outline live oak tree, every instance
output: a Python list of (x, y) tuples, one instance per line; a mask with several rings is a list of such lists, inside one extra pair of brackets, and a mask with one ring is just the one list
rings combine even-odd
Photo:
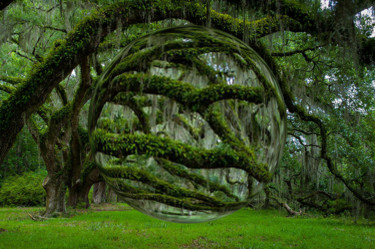
[[(10, 74), (5, 69), (0, 72), (1, 90), (10, 93), (2, 98), (0, 106), (0, 163), (4, 158), (21, 129), (26, 125), (38, 141), (38, 145), (50, 174), (45, 182), (59, 187), (53, 193), (49, 203), (54, 202), (48, 212), (54, 212), (60, 204), (53, 200), (57, 193), (65, 193), (64, 185), (69, 187), (72, 196), (77, 183), (82, 184), (81, 177), (87, 175), (84, 164), (91, 170), (91, 159), (83, 144), (85, 128), (79, 126), (80, 111), (90, 96), (90, 90), (101, 70), (113, 51), (126, 44), (140, 34), (157, 28), (160, 23), (165, 26), (179, 20), (199, 25), (207, 25), (229, 33), (245, 41), (263, 57), (277, 77), (288, 109), (290, 133), (287, 165), (302, 152), (294, 151), (293, 146), (304, 150), (306, 162), (310, 160), (307, 153), (322, 164), (327, 176), (332, 176), (340, 182), (361, 202), (373, 207), (375, 187), (369, 180), (374, 173), (372, 160), (366, 158), (372, 147), (373, 109), (372, 97), (369, 93), (373, 79), (372, 68), (375, 56), (375, 39), (370, 37), (372, 27), (362, 19), (358, 19), (358, 13), (373, 6), (375, 1), (365, 0), (345, 0), (331, 1), (331, 8), (321, 10), (319, 1), (272, 0), (268, 1), (167, 1), (135, 1), (113, 2), (100, 1), (86, 4), (88, 16), (68, 14), (74, 12), (74, 1), (62, 1), (44, 5), (36, 1), (28, 4), (19, 0), (2, 11), (4, 26), (3, 49), (16, 50), (13, 54), (30, 63), (19, 78), (17, 71)], [(63, 92), (62, 82), (67, 82), (70, 75), (79, 71), (80, 66), (81, 79), (68, 102), (61, 97), (60, 109), (47, 110), (52, 92)], [(48, 25), (34, 19), (30, 22), (19, 20), (7, 23), (7, 12), (16, 11), (17, 7), (26, 13), (30, 11), (46, 16), (51, 12), (54, 19)], [(35, 41), (34, 49), (25, 49), (22, 43), (23, 25), (37, 28), (42, 34)], [(292, 189), (290, 195), (300, 199), (302, 204), (306, 196), (296, 196)], [(355, 130), (361, 127), (364, 136), (355, 135)], [(312, 172), (318, 166), (304, 163)], [(5, 1), (0, 6), (3, 10), (11, 1)], [(362, 21), (361, 26), (356, 27), (357, 20)], [(120, 34), (133, 33), (125, 38)], [(306, 185), (306, 192), (311, 191)], [(42, 125), (43, 131), (37, 128)], [(149, 23), (157, 23), (154, 27)], [(313, 180), (307, 179), (305, 183)]]
[[(51, 215), (54, 211), (65, 212), (65, 197), (66, 189), (69, 189), (69, 194), (68, 205), (72, 206), (76, 206), (79, 200), (84, 200), (88, 206), (88, 193), (92, 185), (100, 180), (98, 171), (92, 162), (89, 151), (87, 131), (79, 124), (80, 112), (83, 106), (91, 96), (91, 81), (89, 63), (87, 56), (82, 62), (80, 66), (80, 77), (77, 90), (69, 102), (66, 89), (61, 85), (59, 85), (56, 95), (51, 97), (38, 111), (38, 112), (26, 121), (26, 126), (31, 135), (38, 146), (41, 157), (45, 163), (48, 175), (42, 184), (46, 191), (46, 215)], [(11, 94), (15, 89), (14, 87), (2, 85), (2, 91)], [(13, 85), (17, 83), (16, 78), (12, 78), (3, 77), (3, 81)]]

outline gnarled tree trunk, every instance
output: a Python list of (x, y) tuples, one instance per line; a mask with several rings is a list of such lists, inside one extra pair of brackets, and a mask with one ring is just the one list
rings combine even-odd
[(58, 213), (66, 213), (65, 198), (66, 188), (63, 180), (58, 178), (47, 176), (43, 182), (43, 186), (46, 192), (46, 209), (44, 215), (45, 216), (50, 216), (57, 212)]
[(98, 168), (95, 167), (90, 170), (88, 174), (83, 174), (86, 175), (86, 176), (81, 183), (81, 180), (77, 181), (69, 187), (69, 192), (68, 205), (74, 207), (76, 207), (78, 203), (82, 201), (86, 203), (86, 208), (88, 208), (90, 204), (89, 201), (88, 195), (91, 188), (94, 184), (96, 185), (100, 180), (100, 176)]

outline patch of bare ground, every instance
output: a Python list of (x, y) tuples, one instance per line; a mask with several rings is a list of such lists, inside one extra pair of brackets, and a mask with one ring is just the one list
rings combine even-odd
[(97, 211), (124, 211), (131, 210), (133, 209), (129, 206), (125, 205), (119, 205), (108, 203), (105, 203), (101, 204), (93, 204), (91, 205), (91, 209)]
[(192, 242), (188, 244), (184, 244), (181, 248), (188, 249), (210, 249), (221, 248), (225, 248), (217, 242), (210, 240), (206, 237), (202, 236), (200, 236), (197, 238), (192, 240)]

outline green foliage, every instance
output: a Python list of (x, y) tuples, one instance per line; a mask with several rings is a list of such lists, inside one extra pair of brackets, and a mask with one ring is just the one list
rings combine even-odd
[(310, 217), (290, 218), (276, 211), (258, 211), (243, 209), (231, 215), (215, 221), (199, 224), (183, 224), (171, 223), (151, 218), (126, 206), (118, 206), (107, 205), (103, 206), (94, 206), (103, 212), (85, 211), (81, 210), (69, 219), (51, 219), (36, 222), (31, 220), (27, 213), (36, 212), (37, 208), (19, 209), (0, 209), (0, 227), (6, 230), (0, 234), (1, 246), (5, 248), (39, 248), (124, 248), (273, 248), (364, 248), (373, 248), (375, 237), (375, 231), (374, 222), (360, 220), (356, 225), (351, 219), (330, 217), (324, 219), (320, 217)]
[(41, 168), (45, 168), (43, 161), (39, 155), (38, 149), (30, 134), (27, 129), (23, 129), (18, 136), (14, 145), (8, 154), (4, 161), (0, 166), (0, 184), (3, 179), (10, 176), (15, 175), (19, 175), (26, 171), (34, 171)]
[[(329, 33), (330, 28), (321, 26), (329, 15), (334, 15), (336, 1), (330, 0), (330, 8), (324, 11), (318, 8), (322, 1), (300, 0), (284, 0), (282, 1), (257, 1), (263, 6), (267, 6), (268, 11), (262, 10), (255, 1), (221, 1), (220, 6), (211, 5), (217, 10), (221, 8), (223, 14), (212, 10), (211, 15), (213, 26), (236, 35), (240, 38), (251, 41), (259, 37), (265, 37), (257, 42), (266, 44), (284, 73), (295, 97), (294, 101), (307, 108), (309, 113), (315, 114), (323, 120), (327, 128), (328, 155), (332, 157), (337, 170), (367, 197), (371, 199), (374, 194), (375, 154), (374, 73), (373, 68), (364, 69), (355, 63), (357, 57), (349, 51), (359, 51), (364, 62), (371, 64), (375, 47), (375, 39), (368, 39), (374, 28), (374, 23), (367, 17), (355, 17), (358, 30), (357, 44), (346, 47), (323, 37), (330, 35), (335, 42), (334, 33)], [(17, 1), (0, 14), (3, 21), (0, 27), (0, 56), (1, 76), (16, 76), (28, 80), (29, 88), (22, 85), (17, 96), (12, 96), (13, 102), (5, 101), (1, 108), (0, 129), (7, 135), (6, 128), (13, 129), (12, 122), (7, 123), (17, 111), (23, 111), (33, 99), (33, 94), (61, 69), (61, 65), (67, 65), (83, 54), (90, 54), (94, 48), (88, 46), (90, 39), (105, 40), (96, 52), (100, 65), (108, 65), (120, 47), (125, 46), (143, 33), (159, 28), (164, 25), (176, 24), (176, 20), (146, 24), (142, 23), (127, 27), (130, 9), (138, 11), (144, 17), (157, 19), (167, 16), (173, 16), (184, 6), (184, 18), (194, 23), (201, 24), (206, 23), (207, 15), (205, 8), (198, 4), (203, 1), (130, 1), (126, 4), (111, 0), (77, 1), (63, 0), (59, 2), (38, 0), (30, 1)], [(318, 189), (342, 196), (347, 195), (349, 191), (328, 171), (324, 160), (320, 160), (320, 149), (312, 150), (321, 146), (322, 139), (315, 125), (303, 123), (297, 116), (289, 114), (290, 132), (302, 140), (289, 136), (288, 146), (276, 176), (281, 176), (277, 186), (283, 194), (287, 194), (287, 187), (281, 183), (286, 180), (290, 182), (294, 192), (303, 196), (308, 192)], [(5, 160), (0, 166), (0, 182), (9, 176), (44, 167), (29, 133), (23, 130)], [(206, 91), (201, 91), (181, 97), (193, 105), (195, 109), (205, 109), (206, 104), (228, 93), (224, 87), (213, 87)], [(74, 95), (80, 70), (75, 68), (73, 73), (63, 82), (70, 100)], [(245, 8), (240, 11), (241, 18), (234, 20), (235, 15), (229, 2), (253, 2), (252, 10), (258, 14), (257, 18)], [(118, 126), (129, 129), (126, 122), (122, 120), (112, 123), (103, 121), (103, 128), (111, 128), (115, 131)], [(109, 23), (118, 28), (106, 38), (102, 37), (101, 28)], [(65, 120), (71, 108), (67, 106), (54, 114), (53, 119)], [(44, 105), (52, 110), (62, 108), (51, 104), (57, 99), (53, 92)], [(82, 144), (88, 141), (87, 131), (84, 126), (79, 128), (79, 134)], [(244, 97), (259, 95), (256, 91), (246, 93), (239, 87), (235, 93)], [(185, 49), (174, 55), (194, 55), (197, 51)], [(116, 5), (101, 12), (95, 10), (114, 1)], [(0, 102), (10, 95), (0, 91)], [(169, 96), (175, 96), (174, 87), (170, 86)], [(327, 34), (315, 35), (323, 30), (327, 30)], [(0, 81), (5, 88), (10, 82)], [(335, 27), (335, 34), (340, 32), (341, 28)], [(40, 129), (47, 129), (47, 124), (42, 124)], [(312, 139), (311, 133), (317, 134), (317, 139)], [(111, 18), (117, 14), (124, 19)], [(318, 163), (311, 168), (313, 159)], [(147, 15), (151, 8), (153, 15)], [(41, 57), (47, 57), (40, 63)], [(277, 8), (272, 7), (277, 2)], [(74, 66), (80, 62), (74, 61)], [(136, 67), (140, 63), (133, 63)], [(363, 3), (367, 1), (354, 1)]]
[(5, 179), (2, 184), (0, 190), (0, 205), (5, 206), (36, 206), (43, 205), (45, 200), (45, 191), (42, 186), (42, 183), (46, 175), (46, 171), (39, 171), (37, 172), (26, 172), (19, 176), (12, 176)]

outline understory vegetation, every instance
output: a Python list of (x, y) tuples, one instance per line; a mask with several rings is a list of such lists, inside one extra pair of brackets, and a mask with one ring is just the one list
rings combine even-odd
[(45, 192), (42, 186), (42, 183), (47, 174), (45, 170), (41, 171), (31, 172), (26, 172), (21, 175), (12, 176), (8, 177), (1, 183), (0, 192), (0, 206), (40, 206), (45, 204)]

